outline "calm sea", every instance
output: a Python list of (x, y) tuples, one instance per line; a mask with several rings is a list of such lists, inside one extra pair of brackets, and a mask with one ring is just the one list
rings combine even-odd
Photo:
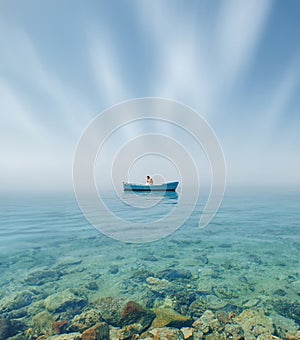
[[(183, 288), (181, 278), (190, 282), (186, 296), (190, 303), (199, 297), (210, 298), (203, 302), (213, 309), (224, 308), (240, 310), (247, 307), (261, 307), (272, 316), (280, 315), (293, 320), (299, 323), (299, 304), (300, 282), (299, 260), (300, 250), (300, 191), (274, 192), (238, 192), (226, 193), (221, 208), (209, 226), (202, 230), (197, 227), (204, 202), (200, 201), (191, 216), (177, 231), (166, 237), (152, 243), (125, 243), (107, 237), (91, 226), (82, 214), (73, 196), (65, 197), (32, 197), (2, 198), (0, 202), (1, 213), (0, 218), (0, 295), (1, 299), (29, 290), (34, 296), (33, 302), (41, 300), (54, 293), (70, 288), (81, 287), (90, 300), (106, 296), (122, 296), (141, 301), (151, 306), (160, 304), (167, 298), (171, 300), (177, 296), (177, 311), (181, 303), (183, 312), (189, 307), (187, 302), (181, 302), (178, 296)], [(108, 195), (106, 204), (123, 218), (134, 219), (135, 216), (150, 220), (161, 217), (171, 209), (177, 208), (178, 196), (164, 196), (153, 209), (145, 209), (135, 215), (133, 208)], [(155, 294), (147, 282), (149, 276), (170, 281), (173, 289), (159, 295)], [(148, 201), (154, 198), (150, 195), (142, 195), (137, 199)], [(31, 305), (31, 300), (22, 307), (23, 315)]]

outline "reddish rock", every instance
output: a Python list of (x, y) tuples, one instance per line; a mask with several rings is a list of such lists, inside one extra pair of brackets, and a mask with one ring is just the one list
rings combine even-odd
[(109, 326), (105, 322), (101, 322), (83, 332), (82, 336), (82, 340), (109, 340)]
[(55, 321), (57, 322), (53, 322), (52, 327), (54, 334), (60, 334), (64, 333), (65, 327), (66, 329), (67, 321)]
[(134, 313), (141, 313), (143, 311), (142, 307), (133, 301), (129, 301), (126, 305), (122, 313), (121, 318), (125, 318), (133, 314)]
[(142, 328), (141, 330), (145, 329), (150, 326), (150, 325), (155, 317), (155, 314), (151, 311), (144, 308), (142, 306), (135, 302), (131, 301), (129, 301), (125, 306), (122, 312), (120, 322), (121, 327), (127, 326), (131, 324), (140, 324)]

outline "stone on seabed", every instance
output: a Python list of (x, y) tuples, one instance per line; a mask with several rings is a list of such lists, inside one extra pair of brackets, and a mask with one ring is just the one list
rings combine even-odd
[(143, 307), (134, 301), (130, 301), (126, 302), (126, 300), (118, 298), (102, 298), (98, 300), (95, 304), (96, 308), (101, 311), (101, 318), (105, 321), (112, 326), (117, 327), (123, 327), (127, 326), (131, 324), (140, 324), (143, 330), (150, 326), (156, 315), (149, 309)]
[(49, 313), (46, 311), (42, 311), (34, 316), (31, 321), (31, 325), (30, 325), (32, 329), (34, 334), (39, 335), (48, 335), (48, 336), (52, 334), (52, 325), (55, 320), (54, 316)]
[(261, 334), (263, 335), (258, 336), (256, 340), (280, 340), (282, 339), (278, 337), (273, 335), (265, 334)]
[(213, 312), (209, 310), (208, 310), (204, 312), (202, 316), (193, 323), (193, 327), (194, 327), (198, 330), (199, 330), (205, 334), (206, 334), (212, 331), (218, 331), (222, 329), (222, 327), (219, 321), (215, 316)]
[(100, 322), (94, 326), (84, 331), (81, 338), (83, 340), (109, 340), (109, 325), (104, 322)]
[(179, 327), (190, 326), (192, 322), (192, 321), (189, 317), (181, 315), (171, 308), (155, 308), (153, 312), (157, 315), (153, 322), (151, 326), (155, 328), (168, 326), (173, 327)]
[(153, 277), (148, 277), (146, 280), (148, 288), (152, 291), (157, 293), (162, 294), (166, 292), (170, 289), (172, 288), (172, 283), (169, 281), (165, 279), (160, 279)]
[(69, 289), (62, 291), (49, 296), (44, 300), (44, 303), (47, 310), (53, 312), (62, 312), (68, 309), (80, 308), (84, 307), (87, 303), (87, 298), (77, 296)]
[(165, 328), (154, 328), (142, 334), (139, 338), (140, 339), (145, 339), (143, 340), (150, 339), (169, 340), (184, 340), (184, 338), (183, 334), (179, 329), (175, 328), (167, 327), (163, 327)]
[(19, 309), (28, 305), (31, 304), (33, 298), (33, 294), (31, 292), (27, 291), (21, 291), (23, 292), (16, 293), (10, 296), (3, 298), (0, 302), (0, 313), (8, 312)]
[(56, 335), (48, 337), (47, 340), (81, 340), (81, 334), (76, 332), (77, 333), (72, 333), (66, 334)]
[(195, 329), (191, 327), (184, 327), (180, 329), (184, 336), (184, 338), (185, 340), (192, 339), (193, 339), (193, 335), (195, 331)]
[(96, 324), (100, 322), (101, 320), (101, 312), (98, 310), (94, 309), (90, 309), (81, 313), (80, 315), (76, 315), (71, 322), (71, 324), (69, 328), (69, 330), (82, 332)]
[(272, 320), (265, 315), (264, 310), (259, 308), (260, 309), (245, 310), (238, 316), (233, 320), (240, 325), (244, 332), (246, 339), (247, 337), (250, 339), (254, 337), (254, 339), (260, 335), (272, 335), (274, 332), (274, 328)]
[(1, 318), (0, 321), (0, 340), (4, 340), (8, 338), (10, 334), (10, 326), (11, 328), (10, 322), (9, 320)]
[(141, 324), (135, 323), (136, 324), (131, 324), (127, 326), (125, 326), (121, 329), (119, 331), (119, 335), (118, 339), (126, 339), (131, 337), (135, 334), (138, 334), (142, 332), (144, 328), (143, 327)]

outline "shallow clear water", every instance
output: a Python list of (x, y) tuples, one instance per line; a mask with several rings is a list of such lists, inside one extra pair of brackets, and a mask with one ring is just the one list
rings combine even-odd
[[(295, 191), (287, 192), (267, 192), (227, 193), (219, 211), (210, 225), (202, 231), (198, 227), (198, 222), (203, 206), (203, 201), (199, 203), (189, 220), (178, 230), (169, 236), (155, 242), (142, 244), (124, 243), (107, 237), (92, 227), (83, 216), (73, 197), (52, 197), (44, 198), (25, 197), (1, 199), (0, 234), (0, 299), (25, 291), (33, 292), (34, 298), (27, 304), (16, 309), (16, 316), (31, 318), (34, 312), (30, 309), (32, 304), (66, 288), (81, 288), (91, 301), (103, 296), (123, 296), (141, 301), (150, 306), (166, 304), (166, 299), (176, 309), (186, 314), (190, 303), (196, 299), (203, 298), (203, 304), (207, 304), (209, 308), (223, 308), (241, 310), (248, 307), (261, 307), (272, 316), (281, 315), (300, 323), (299, 312), (300, 276), (299, 266), (300, 244), (300, 193)], [(133, 208), (108, 195), (106, 204), (118, 214), (131, 220), (142, 217), (149, 220), (166, 213), (176, 206), (178, 197), (164, 197), (152, 210), (145, 209), (135, 216)], [(147, 280), (150, 276), (171, 281), (172, 287), (158, 292)], [(150, 200), (154, 198), (148, 195), (138, 197), (139, 200)], [(186, 301), (180, 301), (180, 295), (185, 288)]]

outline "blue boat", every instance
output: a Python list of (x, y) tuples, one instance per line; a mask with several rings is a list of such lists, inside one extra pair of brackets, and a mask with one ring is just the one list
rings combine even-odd
[(157, 191), (162, 192), (171, 191), (175, 191), (179, 183), (180, 182), (172, 182), (156, 185), (144, 185), (140, 184), (128, 183), (123, 182), (123, 187), (124, 191)]

